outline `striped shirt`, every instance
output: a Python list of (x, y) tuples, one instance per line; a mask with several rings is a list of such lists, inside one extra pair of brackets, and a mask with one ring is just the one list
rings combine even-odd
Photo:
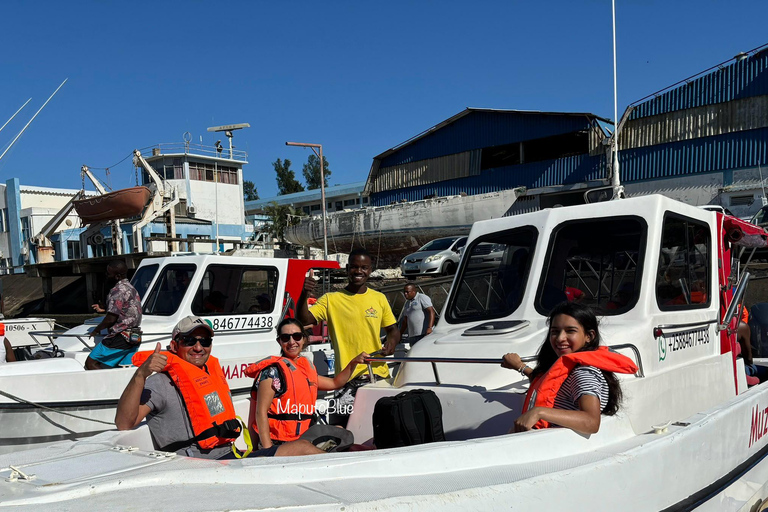
[(567, 410), (580, 410), (578, 403), (579, 399), (585, 395), (591, 395), (599, 398), (601, 411), (606, 407), (609, 396), (609, 392), (608, 385), (600, 369), (590, 366), (577, 366), (570, 374), (563, 383), (556, 396), (553, 408)]

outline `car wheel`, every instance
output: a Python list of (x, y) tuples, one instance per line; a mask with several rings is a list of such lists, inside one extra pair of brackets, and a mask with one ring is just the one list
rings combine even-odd
[(452, 275), (454, 274), (456, 270), (456, 265), (451, 261), (449, 261), (444, 264), (442, 274), (448, 276), (448, 275)]

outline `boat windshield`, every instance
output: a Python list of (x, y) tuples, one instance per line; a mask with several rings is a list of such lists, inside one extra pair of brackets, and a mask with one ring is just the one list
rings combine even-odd
[(497, 318), (509, 315), (517, 309), (520, 304), (529, 272), (535, 244), (538, 233), (534, 227), (526, 226), (482, 236), (472, 242), (462, 260), (462, 267), (452, 289), (446, 320), (450, 323), (458, 323)]
[(147, 291), (159, 267), (159, 264), (152, 264), (150, 265), (143, 266), (136, 270), (130, 282), (137, 291), (141, 299), (144, 298)]
[(426, 251), (440, 251), (449, 249), (453, 243), (458, 239), (456, 238), (443, 238), (441, 239), (437, 239), (429, 242), (420, 248), (417, 252)]
[(630, 310), (636, 303), (639, 296), (643, 254), (645, 250), (647, 224), (642, 218), (634, 216), (623, 216), (606, 219), (586, 219), (564, 222), (553, 231), (541, 280), (537, 292), (535, 307), (542, 315), (547, 315), (555, 305), (565, 301), (574, 301), (591, 306), (606, 315), (616, 315)]
[(176, 312), (184, 297), (190, 282), (197, 268), (196, 264), (171, 264), (164, 267), (149, 295), (144, 303), (143, 314), (148, 315), (170, 316)]

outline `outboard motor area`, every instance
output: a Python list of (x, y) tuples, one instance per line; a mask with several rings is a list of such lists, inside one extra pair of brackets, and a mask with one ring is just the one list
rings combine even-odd
[(515, 351), (532, 367), (539, 349), (548, 338), (547, 316), (554, 306), (568, 300), (591, 306), (600, 316), (601, 343), (631, 358), (640, 370), (634, 375), (619, 375), (624, 394), (622, 413), (615, 421), (626, 422), (636, 434), (647, 431), (654, 425), (682, 420), (746, 390), (743, 362), (734, 355), (738, 353), (733, 313), (746, 285), (731, 251), (737, 244), (765, 245), (766, 233), (761, 229), (718, 212), (706, 211), (656, 195), (545, 211), (475, 223), (473, 227), (439, 325), (411, 349), (392, 384), (381, 382), (359, 391), (350, 425), (366, 438), (365, 420), (377, 398), (409, 389), (426, 388), (434, 390), (442, 401), (446, 437), (451, 440), (505, 434), (521, 411), (529, 379), (500, 366), (502, 354)]

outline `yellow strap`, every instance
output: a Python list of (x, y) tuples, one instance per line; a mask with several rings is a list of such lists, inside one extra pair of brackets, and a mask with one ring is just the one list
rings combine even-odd
[(232, 443), (232, 449), (233, 453), (237, 459), (246, 458), (253, 450), (253, 446), (249, 430), (245, 423), (240, 416), (236, 416), (236, 419), (241, 423), (242, 427), (243, 437), (247, 447), (246, 451), (241, 455), (235, 446), (235, 443)]

